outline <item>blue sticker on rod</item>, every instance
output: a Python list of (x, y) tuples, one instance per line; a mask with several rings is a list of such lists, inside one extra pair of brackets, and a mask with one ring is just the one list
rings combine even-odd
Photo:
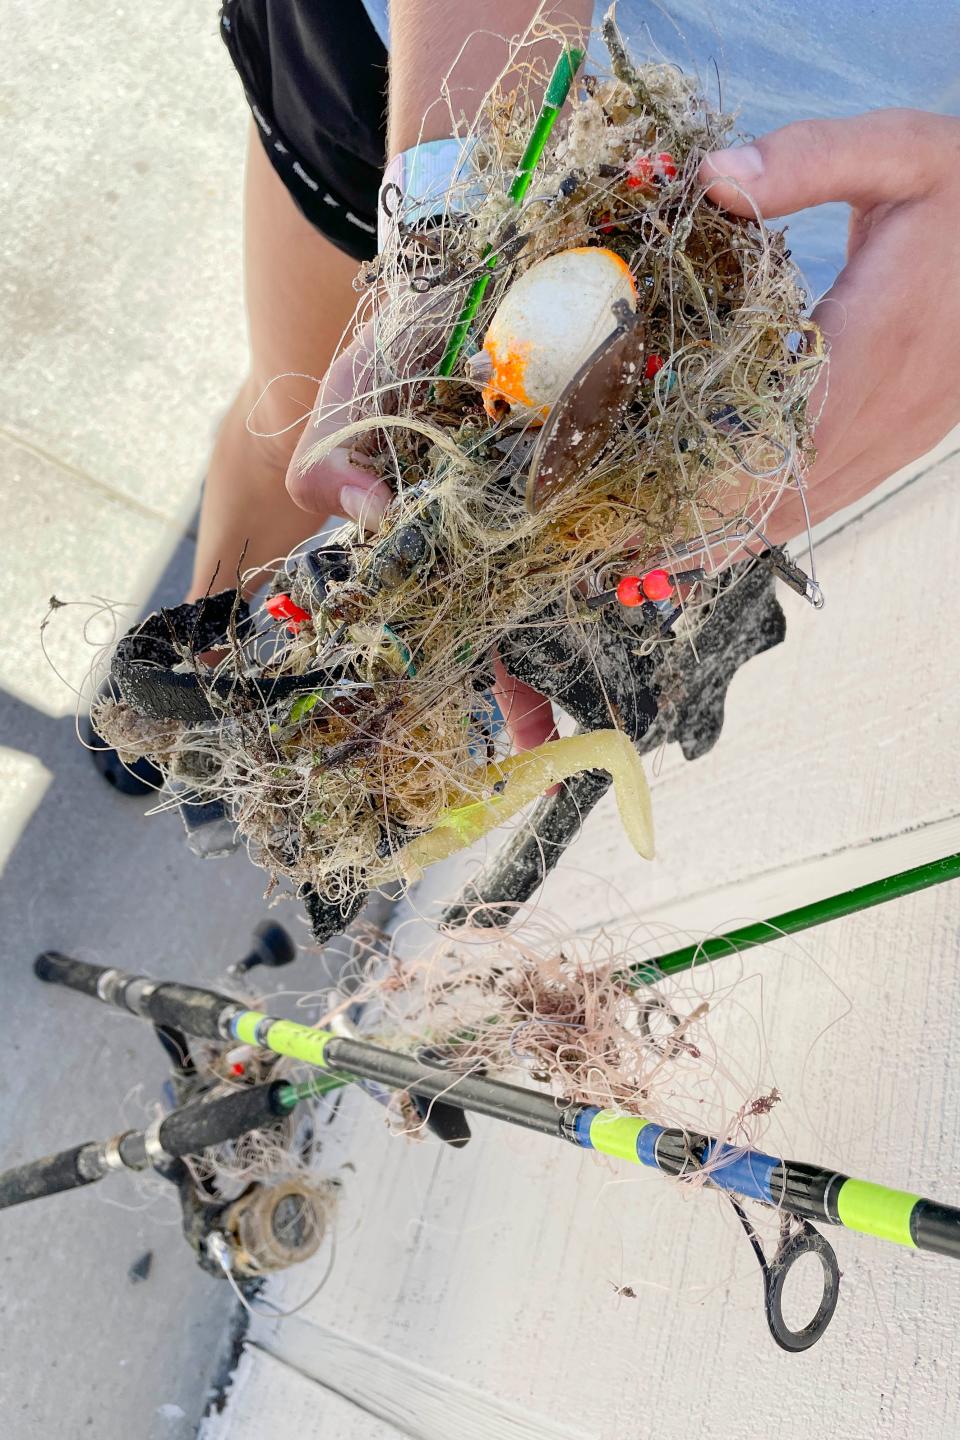
[(656, 1156), (656, 1146), (660, 1137), (664, 1132), (664, 1128), (650, 1121), (640, 1133), (637, 1139), (637, 1154), (639, 1162), (650, 1167), (659, 1168)]
[(711, 1183), (719, 1188), (769, 1204), (775, 1203), (771, 1187), (771, 1174), (781, 1163), (780, 1159), (757, 1151), (745, 1150), (711, 1140), (704, 1149), (703, 1166)]
[(590, 1128), (593, 1120), (599, 1112), (599, 1107), (587, 1107), (582, 1108), (576, 1116), (574, 1123), (574, 1134), (575, 1142), (584, 1148), (594, 1148), (590, 1135)]

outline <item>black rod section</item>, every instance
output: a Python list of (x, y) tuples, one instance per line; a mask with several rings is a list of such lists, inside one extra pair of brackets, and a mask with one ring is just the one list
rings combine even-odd
[(511, 1122), (519, 1126), (557, 1137), (561, 1132), (561, 1118), (567, 1103), (543, 1093), (474, 1075), (430, 1065), (410, 1056), (390, 1051), (363, 1041), (337, 1038), (328, 1041), (325, 1048), (325, 1064), (335, 1072), (361, 1076), (395, 1089), (408, 1090), (429, 1100), (441, 1097), (450, 1104), (464, 1110)]
[(110, 1141), (92, 1142), (23, 1165), (0, 1174), (0, 1209), (92, 1183), (113, 1169), (142, 1170), (170, 1159), (201, 1152), (207, 1147), (228, 1141), (269, 1124), (290, 1110), (284, 1100), (289, 1088), (282, 1080), (263, 1085), (242, 1087), (227, 1095), (204, 1101), (194, 1101), (169, 1113), (152, 1135), (152, 1129), (127, 1132)]

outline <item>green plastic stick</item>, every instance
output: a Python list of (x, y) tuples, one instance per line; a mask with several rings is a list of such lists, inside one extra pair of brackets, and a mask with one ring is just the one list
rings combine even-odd
[[(508, 193), (514, 204), (519, 205), (527, 192), (535, 169), (541, 157), (558, 114), (566, 99), (575, 76), (586, 53), (580, 48), (566, 48), (558, 59), (542, 102), (541, 108)], [(439, 367), (439, 374), (449, 377), (461, 351), (471, 324), (477, 313), (498, 258), (488, 244), (483, 255), (488, 269), (473, 282), (462, 310), (447, 342)]]
[(638, 963), (624, 972), (625, 977), (636, 984), (653, 983), (665, 976), (687, 970), (698, 964), (777, 940), (784, 934), (796, 933), (946, 881), (960, 877), (960, 852), (863, 885), (760, 922), (755, 922), (719, 936), (715, 936)]
[(282, 1108), (288, 1111), (293, 1110), (300, 1101), (318, 1097), (351, 1083), (351, 1078), (330, 1073), (318, 1075), (308, 1081), (296, 1084), (287, 1083), (279, 1093), (279, 1102)]

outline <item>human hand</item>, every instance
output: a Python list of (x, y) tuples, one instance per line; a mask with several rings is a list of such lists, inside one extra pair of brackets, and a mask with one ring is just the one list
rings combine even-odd
[[(847, 120), (797, 122), (749, 144), (706, 157), (700, 172), (711, 199), (737, 214), (770, 218), (830, 201), (845, 200), (852, 206), (847, 265), (813, 314), (830, 344), (829, 384), (815, 436), (818, 458), (807, 480), (807, 501), (814, 524), (846, 505), (936, 443), (960, 418), (960, 392), (950, 381), (960, 365), (960, 287), (953, 283), (952, 252), (960, 205), (960, 120), (913, 111), (890, 109)], [(387, 485), (351, 461), (348, 451), (335, 450), (317, 465), (304, 469), (306, 451), (349, 421), (351, 398), (369, 361), (368, 340), (364, 336), (335, 361), (321, 390), (318, 407), (299, 444), (287, 477), (288, 492), (301, 507), (318, 513), (343, 512), (375, 529), (392, 494)], [(553, 734), (553, 714), (546, 700), (508, 676), (498, 662), (497, 693), (517, 748), (529, 748)], [(786, 494), (765, 526), (778, 543), (803, 529), (804, 511), (796, 494)], [(814, 412), (823, 396), (815, 391)]]
[[(829, 345), (829, 364), (810, 401), (813, 415), (822, 406), (814, 437), (818, 456), (805, 482), (811, 523), (826, 519), (936, 444), (960, 419), (960, 285), (956, 277), (956, 238), (960, 225), (960, 120), (911, 110), (883, 110), (850, 119), (793, 123), (756, 141), (706, 157), (699, 173), (711, 199), (736, 214), (772, 218), (835, 200), (851, 204), (847, 262), (835, 284), (812, 312)], [(510, 724), (517, 749), (533, 746), (550, 737), (553, 721), (548, 704), (525, 686), (515, 695), (505, 690), (519, 722)], [(805, 529), (804, 507), (796, 492), (787, 492), (763, 526), (775, 543), (784, 543)]]
[[(498, 80), (505, 93), (522, 77), (525, 87), (540, 68), (544, 85), (556, 60), (559, 36), (571, 45), (582, 46), (591, 23), (592, 0), (487, 0), (482, 29), (477, 29), (473, 7), (444, 3), (438, 7), (421, 0), (392, 0), (390, 75), (388, 91), (388, 156), (393, 156), (422, 141), (450, 136), (450, 113), (472, 114), (483, 103), (490, 85)], [(351, 396), (363, 394), (372, 366), (372, 335), (367, 326), (359, 338), (336, 359), (322, 383), (312, 421), (307, 424), (287, 472), (287, 491), (298, 506), (317, 515), (345, 514), (369, 529), (376, 529), (391, 498), (390, 486), (351, 461), (349, 451), (336, 449), (317, 465), (305, 465), (309, 450), (351, 421)], [(406, 337), (411, 355), (429, 356), (429, 305)], [(522, 52), (504, 37), (526, 34)], [(520, 69), (511, 69), (520, 56)]]
[(371, 471), (354, 462), (349, 448), (334, 448), (323, 460), (310, 464), (308, 457), (317, 445), (349, 424), (353, 417), (354, 397), (362, 395), (369, 381), (372, 360), (369, 327), (365, 327), (360, 336), (335, 359), (319, 387), (316, 406), (303, 431), (287, 471), (286, 488), (294, 502), (304, 510), (319, 516), (344, 515), (360, 524), (362, 529), (375, 530), (392, 498), (391, 488)]
[[(286, 482), (290, 495), (301, 508), (325, 516), (331, 513), (347, 514), (368, 530), (376, 530), (392, 497), (390, 486), (351, 460), (349, 449), (334, 448), (323, 460), (310, 464), (307, 458), (316, 445), (348, 424), (352, 416), (353, 395), (361, 394), (370, 368), (369, 330), (335, 360), (319, 390), (317, 407), (300, 440), (288, 470)], [(549, 701), (508, 673), (499, 658), (495, 657), (495, 694), (517, 751), (534, 747), (555, 733), (552, 708)]]
[[(851, 204), (847, 265), (812, 314), (829, 344), (829, 365), (811, 400), (813, 415), (823, 405), (814, 437), (818, 457), (805, 482), (811, 522), (823, 520), (935, 445), (960, 419), (960, 289), (956, 276), (956, 237), (960, 222), (960, 119), (893, 108), (836, 121), (804, 121), (782, 127), (751, 144), (717, 152), (705, 159), (699, 172), (712, 200), (738, 215), (776, 217), (835, 200)], [(804, 528), (803, 503), (788, 491), (764, 528), (780, 544)]]

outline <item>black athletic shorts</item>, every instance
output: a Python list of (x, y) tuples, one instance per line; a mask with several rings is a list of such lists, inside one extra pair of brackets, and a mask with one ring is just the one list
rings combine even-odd
[(387, 53), (359, 0), (223, 0), (220, 29), (240, 78), (268, 157), (304, 216), (334, 244), (360, 261), (376, 254), (377, 201), (385, 160)]

